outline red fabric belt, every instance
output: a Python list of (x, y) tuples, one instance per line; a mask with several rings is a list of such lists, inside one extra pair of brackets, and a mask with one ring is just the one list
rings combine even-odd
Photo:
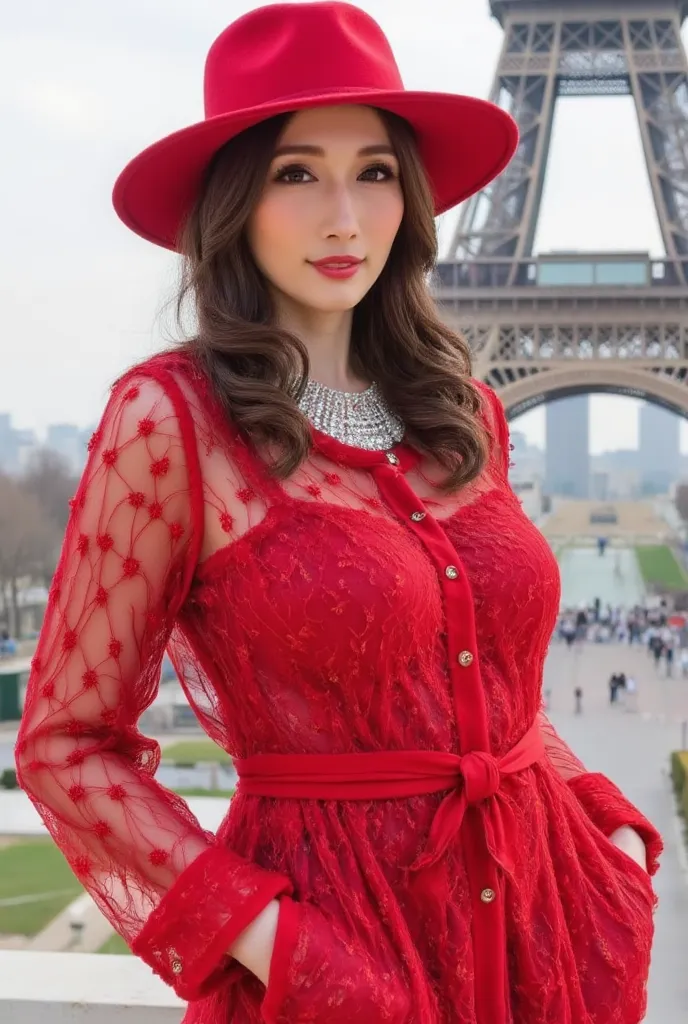
[(264, 754), (234, 761), (239, 778), (239, 792), (252, 795), (289, 798), (359, 800), (403, 797), (450, 790), (435, 812), (425, 849), (411, 867), (412, 872), (438, 862), (466, 819), (463, 852), (474, 909), (472, 919), (475, 976), (474, 983), (476, 1018), (481, 1024), (508, 1024), (511, 1020), (503, 881), (498, 866), (511, 875), (514, 869), (513, 851), (518, 838), (511, 810), (499, 793), (502, 776), (524, 770), (546, 756), (545, 745), (537, 720), (519, 742), (500, 759), (480, 750), (460, 755), (434, 751), (390, 751), (343, 754)]
[(463, 755), (434, 751), (412, 750), (333, 754), (263, 754), (235, 760), (234, 765), (239, 778), (239, 791), (248, 795), (289, 798), (357, 800), (404, 797), (451, 790), (436, 810), (425, 849), (410, 868), (415, 871), (437, 862), (461, 827), (466, 809), (470, 804), (480, 807), (489, 852), (497, 863), (510, 874), (513, 870), (513, 860), (509, 840), (510, 810), (499, 798), (501, 776), (520, 772), (544, 757), (546, 749), (537, 720), (516, 745), (499, 759), (484, 751), (473, 751)]

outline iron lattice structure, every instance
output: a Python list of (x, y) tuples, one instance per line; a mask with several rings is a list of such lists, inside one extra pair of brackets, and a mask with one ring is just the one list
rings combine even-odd
[[(447, 320), (466, 334), (475, 355), (475, 373), (499, 390), (511, 417), (549, 398), (579, 391), (611, 391), (645, 397), (688, 415), (688, 65), (679, 30), (688, 13), (687, 0), (491, 0), (492, 13), (504, 28), (504, 39), (490, 98), (511, 113), (520, 128), (520, 144), (512, 163), (494, 183), (464, 204), (451, 244), (451, 259), (438, 264), (434, 290)], [(559, 96), (602, 96), (631, 94), (635, 104), (646, 164), (666, 256), (657, 261), (642, 253), (571, 254), (534, 257), (532, 251), (544, 184), (556, 101)]]

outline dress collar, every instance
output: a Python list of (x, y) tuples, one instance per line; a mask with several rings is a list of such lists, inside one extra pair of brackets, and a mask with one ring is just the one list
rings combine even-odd
[(339, 465), (371, 469), (384, 465), (395, 465), (404, 474), (417, 465), (421, 457), (421, 453), (404, 440), (386, 451), (377, 451), (358, 448), (346, 444), (318, 430), (310, 424), (313, 447)]

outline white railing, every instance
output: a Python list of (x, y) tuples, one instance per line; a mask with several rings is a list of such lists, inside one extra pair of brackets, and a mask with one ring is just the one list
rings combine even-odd
[(114, 955), (0, 950), (0, 1021), (7, 1024), (180, 1024), (186, 1005), (141, 961), (133, 957)]

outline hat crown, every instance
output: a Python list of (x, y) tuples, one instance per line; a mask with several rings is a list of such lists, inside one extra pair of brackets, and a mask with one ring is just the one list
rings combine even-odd
[(299, 97), (337, 95), (339, 100), (346, 91), (403, 90), (403, 83), (388, 40), (375, 20), (355, 6), (339, 2), (276, 3), (247, 13), (231, 24), (213, 43), (206, 60), (204, 85), (205, 117), (210, 118), (231, 112)]

